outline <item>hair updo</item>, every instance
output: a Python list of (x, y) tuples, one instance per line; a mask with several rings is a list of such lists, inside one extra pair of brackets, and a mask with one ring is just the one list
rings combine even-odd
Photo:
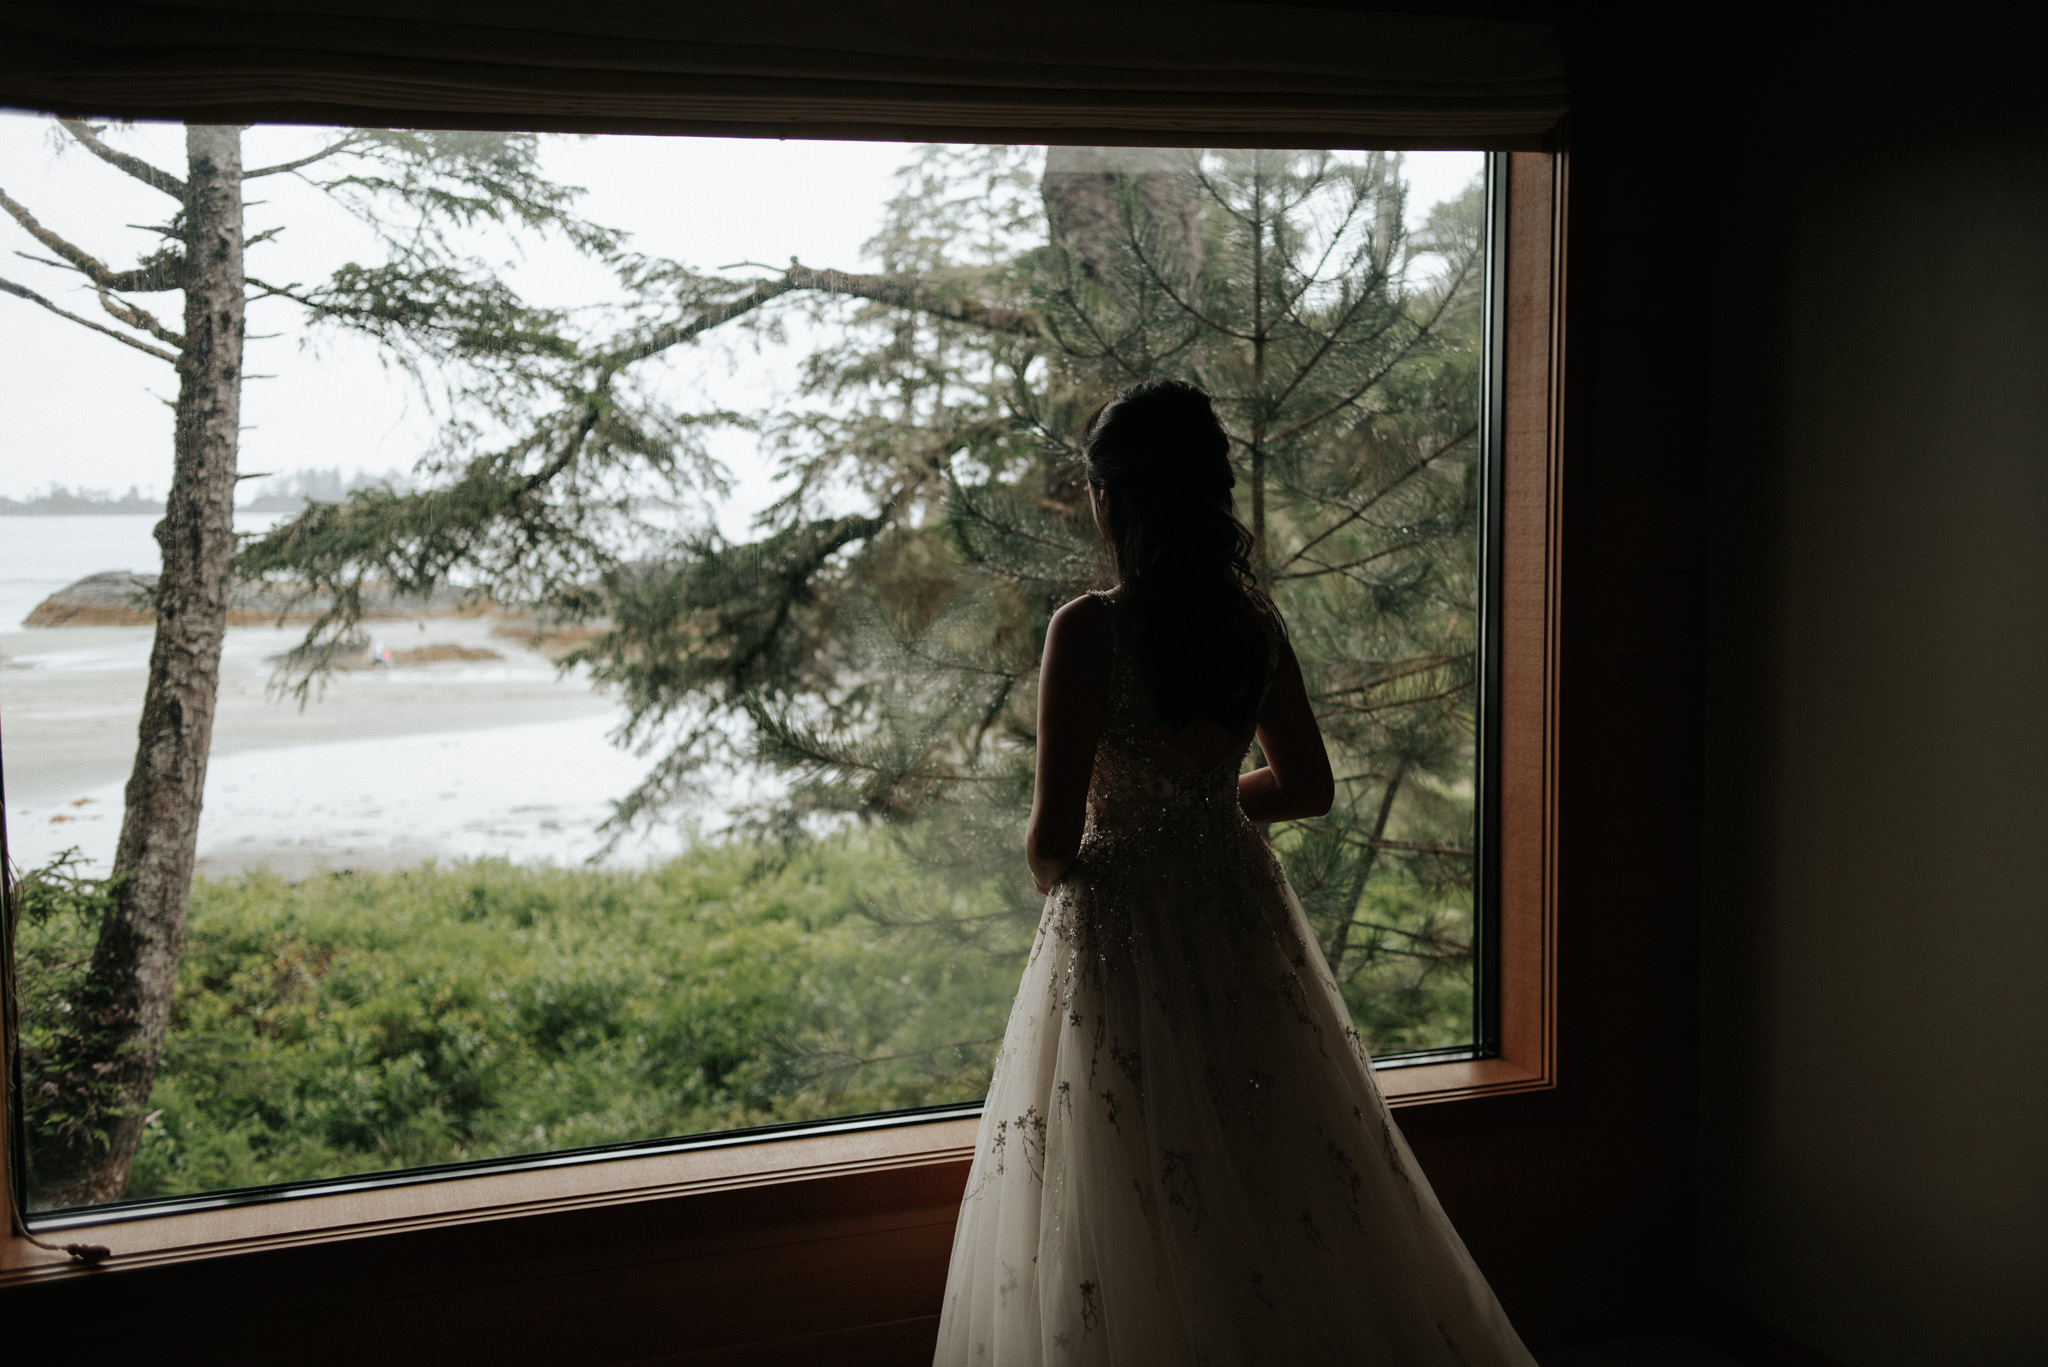
[(1257, 585), (1250, 559), (1254, 537), (1232, 510), (1233, 473), (1229, 439), (1206, 392), (1185, 381), (1154, 378), (1129, 387), (1093, 411), (1083, 427), (1082, 447), (1089, 484), (1105, 498), (1110, 544), (1119, 581), (1142, 626), (1142, 652), (1162, 720), (1175, 731), (1204, 718), (1235, 731), (1250, 723), (1265, 683), (1273, 638), (1282, 630), (1271, 600)]

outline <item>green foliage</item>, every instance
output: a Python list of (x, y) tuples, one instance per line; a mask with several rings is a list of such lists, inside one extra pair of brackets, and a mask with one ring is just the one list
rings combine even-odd
[(18, 1028), (16, 1062), (26, 1145), (31, 1166), (69, 1154), (108, 1148), (110, 1124), (124, 1113), (118, 1080), (110, 1077), (109, 1051), (88, 974), (102, 922), (115, 908), (114, 882), (89, 876), (76, 849), (65, 851), (46, 865), (20, 874), (11, 884), (10, 961), (15, 973), (12, 1003)]
[[(645, 873), (528, 868), (490, 862), (288, 882), (264, 875), (196, 883), (171, 1030), (127, 1195), (137, 1197), (256, 1185), (980, 1098), (1022, 962), (1014, 944), (993, 953), (892, 920), (911, 875), (896, 841), (871, 836), (822, 842), (792, 858), (741, 846), (706, 849)], [(22, 931), (24, 1004), (35, 1021), (63, 1019), (49, 1009), (73, 970), (68, 956), (91, 947), (80, 916), (58, 909), (74, 885), (29, 884), (32, 917)], [(30, 1125), (63, 1124), (38, 1105), (37, 1077), (55, 1055), (30, 1051)], [(970, 921), (988, 902), (966, 894), (948, 909)]]
[[(1330, 816), (1282, 831), (1276, 843), (1370, 1043), (1382, 1050), (1469, 1040), (1473, 887), (1481, 196), (1477, 185), (1409, 235), (1399, 156), (1377, 153), (927, 147), (918, 151), (869, 249), (884, 265), (874, 277), (804, 267), (745, 281), (620, 256), (621, 298), (605, 325), (537, 370), (528, 408), (490, 399), (504, 442), (457, 422), (415, 493), (367, 492), (278, 528), (244, 553), (242, 570), (335, 593), (337, 607), (307, 641), (353, 629), (350, 593), (368, 576), (420, 591), (453, 578), (506, 603), (539, 604), (600, 629), (578, 656), (629, 705), (628, 742), (667, 749), (643, 786), (621, 800), (615, 822), (652, 821), (715, 760), (779, 770), (789, 796), (751, 821), (790, 846), (851, 821), (895, 829), (922, 870), (892, 916), (964, 943), (1009, 943), (1028, 933), (1040, 910), (1016, 852), (1030, 788), (1037, 658), (1051, 610), (1103, 578), (1076, 449), (1081, 415), (1123, 384), (1162, 373), (1196, 380), (1213, 394), (1232, 438), (1261, 575), (1284, 609), (1340, 779)], [(798, 306), (831, 326), (833, 340), (805, 358), (804, 406), (747, 416), (673, 413), (640, 376), (646, 362), (729, 324), (767, 329)], [(792, 485), (743, 545), (692, 528), (664, 535), (633, 500), (722, 488), (694, 440), (698, 426), (724, 420), (758, 431)], [(996, 904), (963, 920), (956, 901), (964, 888)]]
[[(872, 244), (877, 276), (803, 266), (744, 280), (628, 252), (620, 236), (575, 216), (576, 191), (543, 178), (532, 134), (349, 131), (306, 162), (251, 173), (302, 174), (373, 227), (384, 253), (308, 286), (250, 281), (256, 295), (295, 300), (313, 325), (362, 333), (445, 398), (449, 422), (408, 489), (372, 488), (309, 509), (243, 549), (237, 570), (324, 606), (292, 664), (302, 688), (353, 632), (370, 589), (420, 593), (448, 584), (594, 628), (574, 658), (627, 704), (624, 743), (666, 749), (614, 822), (657, 821), (704, 767), (720, 760), (775, 769), (787, 795), (749, 820), (753, 837), (640, 874), (469, 865), (290, 884), (262, 876), (196, 884), (173, 1024), (128, 1194), (181, 1193), (980, 1097), (1039, 906), (1017, 852), (1031, 784), (1037, 658), (1051, 611), (1103, 577), (1077, 459), (1081, 415), (1124, 384), (1156, 374), (1192, 378), (1210, 391), (1231, 434), (1260, 573), (1284, 609), (1340, 779), (1332, 813), (1279, 830), (1275, 842), (1368, 1042), (1380, 1052), (1470, 1040), (1473, 888), (1480, 192), (1446, 204), (1411, 238), (1398, 156), (1374, 153), (929, 147), (916, 152)], [(85, 981), (108, 891), (62, 861), (18, 884), (22, 1083), (31, 1155), (104, 1143), (114, 1104)], [(791, 309), (808, 309), (834, 339), (804, 359), (802, 404), (774, 412), (681, 411), (664, 394), (659, 361), (722, 327), (776, 331)], [(618, 294), (604, 309), (529, 306), (473, 249), (482, 228), (558, 235), (616, 269)], [(721, 424), (757, 432), (791, 486), (739, 545), (674, 515), (726, 491), (702, 437)], [(111, 288), (170, 289), (177, 260), (159, 253)]]
[[(772, 426), (798, 488), (763, 528), (773, 538), (811, 503), (851, 487), (869, 492), (883, 526), (853, 554), (806, 581), (813, 652), (749, 701), (756, 757), (795, 775), (793, 810), (932, 824), (949, 858), (933, 875), (998, 879), (1019, 924), (1035, 921), (1039, 903), (1018, 871), (1017, 834), (1027, 802), (1037, 654), (1051, 608), (1104, 579), (1081, 486), (1077, 432), (1085, 410), (1120, 386), (1159, 373), (1194, 379), (1211, 392), (1239, 453), (1239, 507), (1258, 535), (1261, 574), (1286, 612), (1341, 784), (1330, 816), (1283, 832), (1278, 847), (1369, 1042), (1383, 1052), (1470, 1040), (1481, 209), (1478, 185), (1409, 238), (1398, 159), (1374, 153), (1146, 152), (1044, 162), (1032, 215), (1019, 212), (1019, 188), (1032, 182), (1018, 149), (929, 149), (913, 167), (874, 247), (889, 267), (1035, 316), (1031, 338), (881, 303), (841, 309), (842, 341), (810, 358), (809, 392), (822, 407)], [(639, 722), (681, 711), (680, 699), (636, 698)]]

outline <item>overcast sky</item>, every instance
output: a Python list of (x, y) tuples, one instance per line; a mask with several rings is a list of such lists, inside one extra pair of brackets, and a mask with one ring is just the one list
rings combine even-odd
[[(585, 187), (584, 216), (629, 231), (635, 249), (704, 269), (744, 260), (872, 269), (862, 253), (910, 150), (902, 144), (617, 136), (547, 140), (546, 167), (559, 180)], [(172, 367), (0, 294), (0, 496), (21, 497), (53, 483), (119, 491), (133, 484), (160, 494), (169, 477)], [(247, 370), (257, 376), (244, 395), (243, 471), (279, 472), (338, 466), (346, 473), (410, 468), (436, 423), (406, 379), (381, 367), (368, 343), (300, 334), (294, 308), (273, 301), (251, 307)], [(167, 222), (172, 201), (57, 139), (43, 117), (0, 112), (0, 187), (52, 229), (119, 268), (155, 246), (156, 236), (136, 226)], [(278, 240), (252, 249), (250, 272), (266, 279), (317, 281), (346, 259), (376, 259), (364, 228), (291, 176), (249, 182), (251, 230), (287, 224)], [(515, 272), (520, 286), (541, 303), (603, 299), (609, 277), (566, 251), (533, 250)], [(89, 317), (99, 310), (76, 278), (15, 254), (42, 250), (12, 222), (0, 221), (0, 272)], [(1478, 153), (1421, 153), (1407, 156), (1411, 223), (1479, 174)], [(786, 369), (735, 340), (694, 363), (705, 388), (767, 394)], [(245, 138), (245, 165), (279, 162), (321, 144), (319, 130), (257, 127)], [(157, 124), (114, 132), (119, 146), (182, 172), (183, 130)], [(740, 501), (758, 506), (767, 486), (742, 437), (715, 447), (741, 479)], [(144, 296), (175, 326), (179, 295)]]

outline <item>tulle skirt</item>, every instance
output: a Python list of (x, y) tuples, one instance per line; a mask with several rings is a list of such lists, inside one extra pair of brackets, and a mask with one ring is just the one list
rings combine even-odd
[(1048, 900), (999, 1055), (953, 1249), (936, 1361), (943, 1366), (1344, 1364), (1378, 1367), (1533, 1367), (1531, 1359), (1438, 1203), (1378, 1090), (1366, 1053), (1293, 892), (1259, 836), (1241, 822), (1195, 843), (1093, 840)]

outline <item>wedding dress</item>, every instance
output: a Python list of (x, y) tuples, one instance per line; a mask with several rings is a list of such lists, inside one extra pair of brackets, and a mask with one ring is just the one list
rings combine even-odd
[(1248, 735), (1232, 759), (1206, 770), (1147, 734), (1128, 609), (1106, 598), (1114, 625), (1109, 686), (1079, 855), (1047, 901), (999, 1055), (956, 1231), (935, 1363), (940, 1367), (1114, 1367), (1351, 1364), (1361, 1367), (1534, 1367), (1530, 1358), (1443, 1212), (1379, 1093), (1364, 1047), (1290, 886), (1238, 801), (1237, 778)]

